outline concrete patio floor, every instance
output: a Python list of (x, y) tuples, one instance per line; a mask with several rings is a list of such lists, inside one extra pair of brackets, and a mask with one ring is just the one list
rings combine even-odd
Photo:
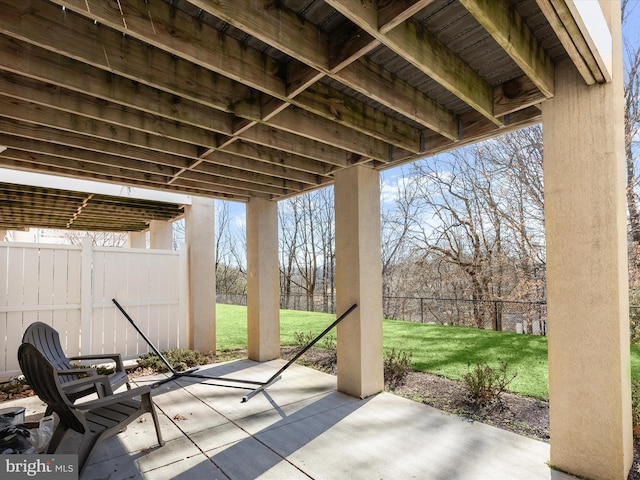
[[(219, 479), (404, 479), (413, 478), (434, 480), (471, 479), (565, 480), (575, 478), (548, 468), (549, 445), (480, 423), (471, 423), (466, 420), (388, 393), (361, 400), (336, 392), (336, 377), (294, 364), (284, 375), (282, 379), (246, 403), (240, 401), (246, 390), (207, 385), (204, 381), (184, 377), (164, 384), (154, 390), (153, 397), (158, 409), (165, 446), (157, 447), (153, 424), (148, 414), (132, 424), (125, 431), (103, 443), (90, 459), (81, 480), (170, 479), (206, 480)], [(285, 363), (280, 360), (263, 363), (241, 360), (201, 368), (197, 373), (265, 381)], [(26, 406), (28, 418), (37, 416), (44, 408), (36, 398), (25, 401), (3, 402), (3, 407), (13, 403)], [(137, 384), (151, 383), (160, 376), (134, 378)]]

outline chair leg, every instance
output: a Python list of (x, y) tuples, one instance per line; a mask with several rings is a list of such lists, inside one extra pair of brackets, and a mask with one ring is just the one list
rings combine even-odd
[(151, 414), (154, 424), (156, 432), (158, 443), (161, 446), (165, 445), (163, 440), (159, 423), (159, 419), (156, 411), (155, 406), (152, 401), (149, 392), (141, 397), (141, 400), (144, 404), (146, 412), (147, 410)]
[(65, 426), (59, 423), (55, 430), (49, 443), (47, 447), (47, 453), (52, 455), (56, 451), (59, 445), (67, 430)]
[(90, 432), (86, 432), (83, 436), (78, 451), (78, 468), (81, 475), (86, 465), (87, 461), (90, 456), (100, 437), (100, 435), (96, 436)]

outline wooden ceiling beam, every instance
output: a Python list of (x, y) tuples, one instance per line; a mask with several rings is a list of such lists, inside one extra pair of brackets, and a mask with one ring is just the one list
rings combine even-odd
[(301, 190), (303, 184), (302, 183), (254, 172), (246, 171), (242, 170), (239, 166), (227, 167), (222, 167), (219, 165), (203, 161), (180, 177), (185, 178), (199, 178), (195, 176), (189, 177), (189, 172), (200, 175), (204, 173), (210, 176), (221, 178), (234, 178), (234, 175), (228, 173), (232, 170), (236, 170), (236, 178), (241, 178), (246, 182), (253, 183), (260, 185), (295, 191)]
[[(388, 161), (389, 146), (384, 142), (375, 138), (367, 136), (354, 130), (343, 128), (340, 125), (295, 107), (292, 107), (284, 110), (270, 120), (268, 125), (285, 131), (347, 151), (379, 160), (384, 162)], [(334, 164), (341, 165), (341, 161), (337, 160)]]
[[(25, 148), (25, 141), (34, 140), (33, 145), (45, 145), (49, 143), (65, 147), (69, 147), (79, 152), (89, 151), (100, 155), (117, 156), (133, 161), (139, 161), (174, 167), (176, 171), (193, 168), (196, 158), (184, 158), (174, 155), (163, 154), (146, 149), (142, 146), (137, 147), (117, 142), (112, 142), (58, 130), (44, 126), (6, 120), (0, 117), (0, 138), (5, 146), (19, 148)], [(299, 185), (299, 181), (286, 178), (280, 178), (275, 168), (260, 163), (253, 169), (255, 175), (262, 179), (261, 183), (268, 184), (275, 183), (287, 185), (291, 189)], [(212, 165), (218, 175), (225, 176), (231, 179), (239, 180), (247, 177), (244, 170), (235, 162), (222, 162), (212, 161), (217, 165)], [(81, 158), (80, 153), (73, 158)], [(42, 151), (42, 153), (56, 153)], [(315, 177), (309, 176), (307, 180)], [(292, 182), (290, 186), (287, 182)]]
[(337, 80), (361, 94), (372, 99), (390, 109), (398, 112), (406, 117), (451, 140), (457, 139), (458, 133), (458, 117), (423, 93), (419, 91), (382, 67), (364, 58), (359, 59), (331, 76)]
[(148, 219), (170, 219), (182, 213), (176, 207), (166, 214), (162, 214), (158, 210), (150, 209), (131, 208), (121, 202), (116, 205), (102, 205), (98, 202), (94, 202), (93, 197), (87, 200), (87, 194), (80, 200), (62, 202), (45, 196), (41, 198), (34, 195), (26, 194), (16, 200), (15, 195), (11, 195), (2, 191), (3, 202), (0, 206), (0, 212), (13, 212), (26, 214), (34, 212), (34, 206), (40, 213), (64, 215), (75, 212), (84, 204), (82, 215), (89, 218), (107, 218), (117, 216), (118, 220), (131, 220), (143, 218)]
[[(203, 191), (207, 191), (230, 190), (229, 185), (211, 183), (212, 179), (209, 175), (206, 182), (178, 177), (173, 184), (182, 190), (187, 189), (193, 191), (200, 189)], [(287, 191), (283, 189), (263, 187), (264, 188), (252, 189), (237, 189), (236, 192), (243, 193), (248, 197), (259, 197), (274, 200), (278, 199), (287, 193)], [(295, 191), (296, 194), (301, 192)]]
[(179, 187), (167, 184), (167, 177), (149, 176), (132, 173), (102, 166), (97, 166), (103, 168), (85, 168), (92, 164), (60, 158), (54, 158), (42, 155), (16, 150), (7, 150), (0, 154), (0, 166), (7, 168), (76, 178), (80, 177), (120, 185), (129, 185), (155, 189), (160, 188), (164, 190), (242, 201), (247, 201), (249, 197), (254, 196), (265, 198), (272, 198), (271, 195), (256, 193), (243, 189), (219, 185), (206, 185)]
[(328, 66), (328, 70), (333, 73), (338, 72), (374, 49), (380, 45), (379, 41), (354, 25), (349, 25), (349, 27), (336, 34), (331, 38), (330, 47), (330, 54)]
[(214, 132), (189, 125), (178, 123), (172, 120), (136, 110), (106, 101), (96, 101), (93, 97), (75, 92), (71, 92), (54, 85), (23, 78), (7, 73), (0, 73), (0, 91), (3, 96), (57, 110), (127, 128), (166, 139), (182, 142), (193, 145), (194, 152), (200, 147), (216, 148), (217, 144), (217, 137)]
[[(100, 175), (110, 179), (113, 183), (119, 178), (144, 182), (148, 185), (164, 185), (168, 180), (174, 169), (167, 167), (157, 168), (152, 172), (148, 165), (146, 170), (133, 162), (130, 166), (123, 166), (117, 162), (110, 163), (107, 156), (88, 156), (92, 159), (87, 161), (87, 157), (75, 158), (73, 150), (56, 149), (54, 145), (50, 146), (48, 150), (43, 152), (32, 146), (27, 145), (22, 149), (11, 147), (1, 154), (1, 158), (27, 163), (34, 166), (30, 171), (37, 171), (36, 165), (40, 167), (46, 167), (50, 170), (71, 171), (77, 176), (83, 176), (87, 174)], [(51, 151), (56, 153), (59, 155), (52, 155)]]
[(313, 112), (324, 111), (322, 117), (327, 118), (332, 117), (336, 123), (346, 126), (359, 124), (360, 128), (356, 129), (361, 132), (367, 132), (373, 137), (388, 144), (416, 153), (420, 153), (422, 131), (395, 119), (387, 116), (372, 107), (365, 104), (359, 105), (357, 110), (353, 108), (353, 104), (332, 94), (332, 89), (321, 83), (317, 83), (299, 94), (297, 99), (307, 107), (313, 106)]
[[(96, 164), (104, 166), (115, 172), (119, 170), (123, 172), (127, 171), (138, 172), (144, 175), (172, 176), (180, 168), (180, 164), (187, 167), (193, 162), (189, 159), (183, 159), (179, 157), (174, 157), (174, 165), (166, 165), (156, 162), (138, 160), (131, 157), (122, 157), (96, 151), (92, 151), (29, 138), (0, 134), (0, 143), (8, 148), (5, 153), (17, 150), (49, 156), (77, 161), (79, 165), (83, 163), (90, 165)], [(80, 165), (78, 171), (83, 170)]]
[(0, 32), (8, 36), (120, 76), (211, 107), (233, 113), (237, 110), (259, 116), (259, 105), (254, 103), (259, 97), (254, 90), (176, 56), (150, 47), (110, 29), (90, 21), (69, 11), (63, 12), (61, 8), (43, 0), (28, 0), (18, 8), (6, 0), (0, 0), (0, 9), (7, 13), (0, 16)]
[(604, 82), (605, 79), (593, 55), (573, 17), (572, 13), (567, 6), (566, 0), (536, 0), (536, 2), (565, 49), (569, 57), (576, 67), (588, 86), (600, 82)]
[(462, 4), (496, 41), (547, 98), (552, 98), (554, 94), (554, 64), (522, 18), (505, 0), (461, 0)]
[[(230, 126), (232, 115), (226, 114), (212, 108), (142, 84), (138, 84), (128, 79), (105, 72), (99, 69), (27, 44), (0, 36), (0, 50), (8, 54), (0, 56), (0, 70), (4, 70), (13, 74), (5, 74), (5, 80), (0, 90), (17, 98), (23, 98), (24, 94), (18, 93), (15, 86), (6, 84), (10, 78), (20, 79), (23, 84), (30, 81), (18, 74), (44, 82), (50, 83), (105, 100), (128, 106), (146, 112), (152, 112), (155, 104), (164, 118), (202, 128), (230, 134), (234, 132)], [(341, 150), (331, 147), (318, 148), (316, 144), (305, 147), (309, 141), (299, 136), (298, 142), (301, 149), (311, 151), (318, 160), (336, 163), (335, 156), (346, 158)], [(155, 147), (149, 138), (143, 142), (152, 148), (162, 151), (167, 149), (160, 147)], [(176, 154), (196, 157), (196, 152), (189, 153), (178, 150)], [(54, 119), (54, 127), (63, 128), (60, 119)], [(310, 170), (315, 173), (317, 169), (309, 166), (300, 170)], [(50, 90), (51, 86), (42, 85), (39, 89)], [(127, 142), (122, 137), (113, 139), (119, 142)], [(271, 147), (278, 149), (278, 142), (272, 142)], [(60, 103), (60, 99), (53, 97), (55, 101), (47, 103)], [(71, 110), (73, 106), (67, 105), (65, 110)], [(36, 97), (42, 97), (42, 93), (36, 92)], [(287, 145), (295, 140), (287, 139)], [(283, 137), (291, 136), (283, 132)], [(257, 119), (261, 114), (255, 113)]]
[[(7, 98), (0, 95), (0, 114), (4, 117), (31, 124), (44, 126), (70, 133), (73, 135), (62, 134), (59, 143), (66, 141), (74, 142), (78, 140), (78, 135), (83, 135), (89, 138), (95, 138), (126, 145), (143, 147), (153, 151), (189, 158), (197, 157), (198, 150), (196, 146), (155, 135), (85, 117), (14, 99)], [(47, 136), (52, 132), (46, 131)]]
[[(372, 90), (371, 98), (386, 98), (384, 91), (378, 85), (377, 79), (366, 69), (360, 68), (361, 77), (342, 76), (343, 66), (350, 63), (344, 59), (354, 60), (358, 51), (362, 54), (377, 45), (379, 39), (367, 32), (368, 36), (374, 39), (366, 45), (368, 39), (363, 37), (349, 54), (334, 52), (334, 57), (342, 59), (332, 68), (330, 60), (330, 45), (327, 36), (307, 22), (302, 22), (297, 15), (282, 8), (271, 8), (257, 9), (251, 0), (237, 0), (232, 3), (191, 0), (190, 2), (207, 12), (226, 21), (247, 33), (284, 52), (315, 70), (322, 72), (358, 91)], [(457, 120), (453, 114), (440, 106), (433, 100), (405, 84), (394, 91), (396, 101), (383, 102), (384, 105), (450, 138), (457, 136)], [(298, 70), (296, 79), (289, 79), (288, 84), (296, 87), (288, 87), (289, 91), (299, 91), (300, 78), (315, 78), (315, 72), (302, 69)], [(291, 42), (282, 34), (280, 29), (285, 32), (303, 32), (295, 34), (297, 41)]]
[[(83, 150), (55, 145), (51, 143), (0, 135), (0, 144), (10, 147), (3, 153), (4, 157), (22, 160), (33, 157), (35, 163), (66, 166), (81, 172), (89, 171), (101, 174), (120, 176), (126, 178), (143, 180), (156, 184), (164, 185), (175, 176), (177, 169), (157, 164), (115, 157), (109, 155), (93, 152), (89, 155)], [(271, 195), (281, 194), (283, 190), (293, 190), (294, 185), (300, 191), (300, 183), (284, 182), (282, 186), (265, 185), (267, 177), (256, 174), (250, 175), (239, 175), (243, 180), (234, 179), (230, 173), (230, 169), (223, 169), (227, 172), (210, 172), (206, 175), (194, 174), (189, 169), (185, 173), (187, 179), (193, 180), (192, 185), (196, 184), (221, 186)]]
[(393, 28), (385, 35), (378, 30), (378, 12), (375, 0), (324, 0), (331, 6), (399, 56), (403, 58), (497, 125), (503, 123), (493, 114), (493, 88), (459, 57), (416, 22), (406, 21)]
[[(74, 191), (6, 183), (0, 183), (0, 192), (4, 200), (15, 205), (37, 205), (53, 209), (67, 209), (76, 206), (86, 198), (86, 193)], [(146, 201), (146, 200), (94, 194), (88, 207), (97, 206), (102, 210), (107, 210), (133, 216), (146, 215), (159, 215), (166, 218), (173, 218), (183, 210), (179, 205), (162, 202)], [(7, 205), (7, 203), (0, 203), (0, 208)]]
[[(385, 130), (370, 130), (364, 127), (366, 120), (362, 121), (358, 112), (364, 111), (366, 106), (334, 90), (329, 98), (350, 108), (354, 105), (350, 123), (346, 116), (336, 117), (322, 108), (318, 109), (316, 104), (307, 104), (288, 97), (286, 83), (275, 75), (280, 67), (271, 59), (250, 48), (246, 48), (233, 38), (223, 38), (217, 30), (202, 23), (194, 29), (194, 19), (186, 14), (171, 9), (169, 5), (159, 2), (152, 5), (121, 0), (116, 4), (100, 1), (53, 0), (58, 4), (128, 35), (172, 54), (188, 60), (201, 67), (228, 77), (287, 103), (291, 102), (303, 109), (369, 136), (384, 137)], [(420, 141), (409, 143), (403, 142), (404, 136), (392, 139), (401, 148), (418, 151)], [(394, 130), (412, 130), (408, 126), (387, 117), (389, 123), (397, 123)], [(384, 119), (382, 113), (369, 109), (368, 113), (379, 117), (373, 124), (380, 124)], [(264, 121), (264, 118), (251, 118), (252, 121)], [(414, 132), (411, 137), (418, 138), (420, 132)], [(234, 3), (233, 10), (238, 12), (239, 6)], [(238, 111), (238, 115), (245, 116), (244, 112)], [(306, 132), (309, 139), (312, 132)]]
[[(164, 185), (174, 177), (179, 168), (163, 165), (157, 163), (140, 161), (130, 158), (122, 158), (98, 152), (94, 152), (25, 138), (15, 137), (0, 134), (0, 144), (7, 146), (8, 150), (3, 153), (6, 157), (22, 159), (31, 154), (49, 159), (43, 163), (58, 163), (74, 167), (78, 172), (91, 171), (99, 173), (143, 180), (156, 184)], [(300, 190), (300, 184), (295, 182), (281, 181), (275, 180), (269, 181), (266, 176), (257, 174), (247, 175), (238, 175), (242, 180), (234, 178), (229, 172), (234, 169), (211, 166), (207, 175), (190, 175), (190, 161), (185, 159), (185, 175), (189, 175), (191, 179), (203, 184), (210, 184), (258, 192), (266, 194), (281, 194), (283, 189), (294, 190)]]
[(0, 136), (6, 137), (21, 138), (27, 140), (31, 139), (43, 143), (50, 143), (55, 145), (109, 155), (123, 158), (181, 168), (191, 165), (194, 160), (184, 157), (163, 153), (137, 146), (90, 137), (80, 134), (61, 131), (47, 126), (7, 119), (0, 116)]
[(431, 4), (435, 0), (378, 0), (377, 5), (377, 17), (378, 29), (380, 33), (385, 34)]
[[(275, 74), (279, 67), (276, 61), (230, 37), (223, 35), (218, 31), (164, 2), (152, 2), (148, 3), (126, 0), (119, 0), (115, 2), (106, 2), (102, 0), (52, 0), (53, 3), (66, 8), (65, 13), (58, 8), (63, 17), (81, 15), (90, 20), (89, 26), (95, 21), (114, 30), (152, 46), (161, 51), (165, 51), (224, 76), (234, 81), (265, 93), (273, 93), (280, 97), (285, 97), (285, 85)], [(74, 20), (73, 28), (85, 32), (85, 38), (90, 38), (87, 27), (82, 28), (77, 24), (82, 23)], [(35, 13), (40, 15), (51, 14), (50, 10), (42, 7), (42, 12)], [(73, 21), (71, 18), (60, 18), (59, 22), (66, 23)], [(106, 38), (102, 34), (99, 39), (104, 42)]]
[[(210, 101), (217, 101), (217, 109), (129, 79), (76, 60), (43, 49), (39, 47), (0, 35), (0, 51), (4, 52), (0, 57), (0, 70), (6, 71), (100, 99), (197, 127), (231, 135), (233, 115), (222, 112), (239, 99), (221, 93), (224, 85), (216, 84), (216, 94), (209, 97)], [(259, 106), (255, 105), (254, 116), (259, 117)], [(198, 84), (196, 88), (202, 88), (203, 84)], [(241, 90), (236, 86), (235, 91)]]
[[(190, 168), (194, 159), (198, 159), (197, 148), (193, 147), (186, 151), (183, 149), (189, 145), (171, 143), (178, 146), (180, 150), (171, 152), (167, 147), (170, 142), (160, 137), (144, 136), (135, 141), (141, 135), (121, 129), (116, 130), (96, 120), (84, 121), (67, 112), (63, 113), (27, 103), (6, 99), (0, 95), (0, 111), (7, 112), (14, 121), (10, 121), (0, 117), (0, 131), (12, 135), (52, 142), (60, 145), (150, 162), (154, 162), (179, 168)], [(265, 153), (264, 157), (273, 156), (298, 163), (305, 161), (293, 155), (269, 149), (269, 153)], [(277, 171), (267, 165), (259, 164), (254, 168), (260, 173), (277, 177), (285, 170)], [(290, 179), (285, 176), (283, 180), (303, 181), (307, 183), (314, 183), (315, 176), (299, 177), (303, 174), (299, 172)], [(243, 174), (236, 169), (227, 169), (226, 173), (232, 178), (241, 178)], [(96, 137), (88, 136), (88, 131), (95, 131), (99, 125), (105, 133)], [(255, 147), (252, 154), (260, 156), (260, 147)], [(234, 166), (228, 162), (221, 162), (222, 167)], [(92, 127), (88, 129), (77, 127), (88, 124)], [(116, 141), (110, 136), (117, 132)], [(215, 156), (210, 158), (210, 162), (215, 162)], [(188, 158), (181, 159), (179, 155), (184, 155)], [(29, 122), (43, 122), (33, 125)], [(58, 128), (52, 128), (47, 125), (53, 125)], [(68, 130), (76, 127), (76, 131)], [(149, 150), (150, 146), (156, 150)]]
[(528, 76), (524, 75), (520, 77), (500, 85), (494, 88), (494, 111), (497, 116), (507, 115), (528, 107), (539, 104), (547, 99), (544, 95)]
[(187, 170), (180, 176), (175, 178), (171, 183), (175, 185), (189, 185), (195, 188), (207, 188), (207, 186), (220, 187), (230, 187), (249, 192), (255, 192), (276, 198), (288, 191), (297, 192), (301, 192), (300, 184), (294, 184), (291, 182), (281, 182), (286, 185), (278, 186), (276, 181), (271, 181), (268, 185), (264, 182), (254, 181), (255, 179), (262, 178), (256, 175), (243, 177), (243, 180), (235, 180), (227, 178), (223, 176), (216, 175), (211, 172), (204, 172), (192, 170)]
[(320, 183), (317, 175), (290, 168), (289, 164), (302, 159), (290, 154), (273, 150), (269, 153), (270, 149), (237, 141), (226, 150), (218, 150), (209, 155), (203, 163), (232, 167), (240, 169), (244, 171), (267, 175), (278, 178), (310, 185), (316, 185)]
[[(348, 153), (331, 145), (327, 145), (313, 140), (303, 139), (299, 136), (270, 126), (261, 124), (238, 135), (239, 138), (252, 143), (276, 149), (306, 158), (308, 161), (306, 165), (300, 164), (299, 170), (316, 173), (329, 174), (332, 170), (332, 166), (347, 167), (353, 164)], [(322, 158), (323, 164), (319, 164), (314, 160)], [(294, 164), (291, 168), (298, 168)]]

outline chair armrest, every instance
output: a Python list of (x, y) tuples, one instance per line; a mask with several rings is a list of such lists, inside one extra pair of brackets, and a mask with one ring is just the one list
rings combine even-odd
[(150, 393), (152, 388), (148, 385), (133, 388), (133, 389), (110, 395), (98, 399), (71, 406), (69, 407), (79, 411), (87, 411), (96, 408), (109, 406), (115, 403), (117, 403), (123, 400), (129, 400), (137, 396), (142, 396)]
[[(104, 375), (93, 375), (88, 377), (82, 378), (76, 380), (63, 383), (59, 383), (63, 391), (74, 389), (73, 388), (93, 385), (96, 391), (99, 396), (108, 396), (113, 394), (112, 388), (108, 376)], [(70, 370), (57, 370), (56, 372), (57, 376), (68, 374)], [(102, 385), (102, 389), (98, 388), (98, 384)]]
[(113, 354), (97, 354), (76, 356), (72, 357), (68, 357), (71, 361), (82, 360), (90, 360), (109, 359), (113, 361), (116, 365), (116, 371), (124, 372), (125, 370), (123, 364), (121, 355), (117, 353)]

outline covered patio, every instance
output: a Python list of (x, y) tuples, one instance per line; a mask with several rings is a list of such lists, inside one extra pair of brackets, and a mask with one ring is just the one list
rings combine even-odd
[[(568, 480), (576, 477), (551, 470), (547, 464), (549, 453), (548, 444), (448, 414), (389, 393), (384, 393), (362, 400), (337, 392), (335, 376), (300, 366), (293, 366), (281, 381), (247, 403), (239, 403), (243, 391), (209, 385), (186, 378), (166, 383), (154, 391), (153, 398), (157, 407), (166, 444), (160, 448), (152, 446), (156, 440), (153, 424), (148, 417), (129, 426), (127, 430), (105, 442), (91, 459), (81, 479), (108, 478), (112, 480), (140, 479), (239, 480), (262, 479), (413, 478), (474, 480), (488, 478), (499, 480)], [(259, 363), (247, 359), (201, 367), (200, 373), (209, 375), (239, 377), (260, 381), (266, 379), (283, 364), (282, 360)], [(45, 407), (35, 398), (28, 403), (27, 413), (34, 418)], [(163, 376), (135, 377), (136, 385), (154, 382)], [(73, 451), (72, 437), (66, 449)], [(25, 399), (16, 402), (25, 407)]]
[[(202, 351), (216, 351), (214, 198), (247, 202), (248, 354), (251, 361), (268, 362), (279, 357), (277, 200), (332, 184), (335, 188), (336, 297), (338, 313), (357, 303), (359, 308), (338, 329), (338, 392), (328, 395), (345, 401), (349, 420), (388, 397), (376, 394), (383, 390), (379, 171), (540, 122), (544, 128), (544, 161), (551, 438), (550, 465), (589, 478), (624, 479), (632, 463), (624, 163), (623, 86), (619, 1), (611, 0), (441, 0), (399, 1), (352, 0), (214, 1), (197, 0), (0, 0), (0, 167), (187, 194), (192, 200), (185, 208), (188, 268), (187, 346)], [(14, 219), (3, 211), (2, 228), (46, 227), (53, 215), (45, 206), (34, 204)], [(148, 220), (149, 231), (158, 248), (167, 248), (169, 221)], [(412, 405), (413, 425), (423, 421)], [(132, 233), (132, 245), (140, 245), (140, 234)], [(384, 429), (370, 426), (372, 439)], [(477, 473), (463, 469), (459, 478)], [(292, 451), (306, 451), (304, 441)], [(365, 461), (354, 454), (354, 464)]]

